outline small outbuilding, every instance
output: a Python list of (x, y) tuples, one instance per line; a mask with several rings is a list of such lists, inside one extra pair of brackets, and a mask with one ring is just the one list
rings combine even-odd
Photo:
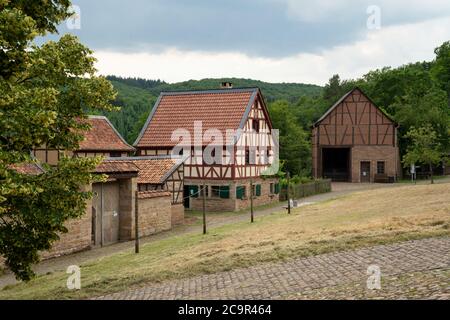
[(312, 169), (314, 178), (329, 178), (334, 181), (353, 182), (392, 182), (399, 178), (401, 171), (397, 134), (398, 126), (394, 120), (374, 103), (360, 88), (355, 88), (341, 97), (312, 127)]

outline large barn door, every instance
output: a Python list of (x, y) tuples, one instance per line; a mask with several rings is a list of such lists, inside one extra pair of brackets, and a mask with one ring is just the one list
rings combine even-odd
[(371, 176), (370, 167), (370, 161), (361, 161), (360, 168), (360, 182), (370, 182), (370, 174)]

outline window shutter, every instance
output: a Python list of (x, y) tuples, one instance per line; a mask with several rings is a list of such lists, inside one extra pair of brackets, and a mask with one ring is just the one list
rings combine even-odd
[(276, 183), (275, 186), (275, 194), (279, 194), (280, 190), (280, 186), (279, 183)]
[(261, 194), (261, 185), (259, 184), (257, 185), (256, 186), (256, 196), (260, 196)]
[(226, 199), (230, 197), (230, 187), (228, 186), (221, 186), (220, 189), (219, 194), (220, 192), (220, 198), (224, 198)]
[(238, 199), (242, 199), (244, 198), (244, 194), (245, 188), (244, 186), (237, 186), (236, 191), (236, 198)]

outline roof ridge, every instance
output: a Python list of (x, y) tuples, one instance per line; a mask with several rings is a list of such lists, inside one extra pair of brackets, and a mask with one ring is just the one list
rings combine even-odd
[(88, 118), (91, 119), (103, 119), (107, 120), (108, 118), (106, 116), (102, 115), (88, 115)]
[(178, 160), (183, 160), (189, 156), (185, 155), (187, 156), (179, 156), (173, 155), (175, 156), (169, 155), (148, 155), (146, 156), (141, 156), (121, 157), (108, 157), (104, 159), (107, 161), (123, 161), (144, 160), (161, 160), (165, 159)]
[(182, 90), (174, 90), (162, 91), (161, 90), (160, 95), (173, 95), (194, 94), (203, 94), (210, 93), (214, 94), (225, 93), (229, 93), (250, 92), (248, 91), (253, 92), (257, 90), (260, 90), (259, 87), (240, 87), (238, 88), (208, 89), (204, 89)]

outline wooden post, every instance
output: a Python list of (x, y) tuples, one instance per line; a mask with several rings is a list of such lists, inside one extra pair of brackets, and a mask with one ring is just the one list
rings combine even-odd
[(251, 217), (251, 223), (255, 222), (254, 221), (254, 217), (253, 200), (253, 179), (250, 179), (250, 207), (251, 211), (250, 209)]
[(431, 181), (431, 184), (434, 184), (433, 169), (433, 167), (431, 163), (430, 163), (429, 167), (430, 166)]
[(203, 197), (202, 205), (203, 217), (203, 234), (206, 234), (206, 193), (205, 182), (203, 181), (202, 189)]
[(102, 183), (101, 186), (101, 209), (100, 218), (101, 216), (100, 223), (100, 238), (101, 236), (100, 243), (101, 247), (103, 247), (104, 243), (104, 235), (103, 228), (104, 210), (104, 183)]
[(139, 253), (139, 224), (138, 207), (138, 196), (139, 192), (138, 189), (135, 193), (135, 253)]
[(290, 199), (290, 174), (291, 173), (287, 172), (287, 193), (288, 207), (287, 205), (288, 209), (288, 214), (292, 213), (291, 212)]

